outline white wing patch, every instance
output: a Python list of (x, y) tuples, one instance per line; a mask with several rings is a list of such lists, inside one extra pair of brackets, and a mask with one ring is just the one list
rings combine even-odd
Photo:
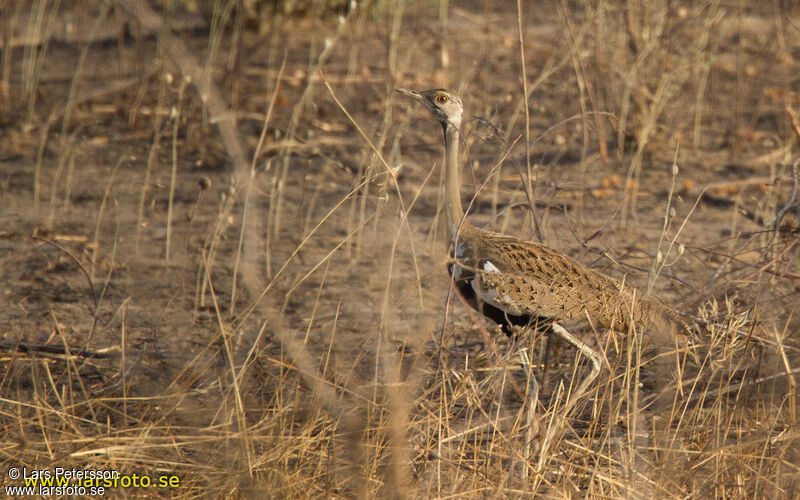
[[(491, 285), (487, 288), (481, 286), (482, 284), (480, 276), (476, 276), (471, 283), (473, 289), (481, 300), (510, 314), (521, 315), (525, 313), (513, 300), (510, 296), (499, 293), (497, 289)], [(483, 265), (483, 273), (502, 274), (500, 270), (490, 261), (486, 260)]]
[(496, 273), (500, 273), (500, 271), (494, 264), (487, 260), (484, 264), (483, 268), (484, 272)]

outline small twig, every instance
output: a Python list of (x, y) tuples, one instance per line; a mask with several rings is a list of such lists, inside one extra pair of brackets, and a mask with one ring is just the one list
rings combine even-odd
[[(116, 359), (122, 356), (122, 352), (116, 347), (111, 347), (107, 349), (93, 350), (84, 349), (79, 351), (68, 350), (63, 346), (59, 346), (39, 344), (27, 344), (23, 342), (18, 343), (14, 342), (0, 342), (0, 350), (28, 354), (41, 354), (45, 357), (56, 359), (92, 358), (97, 359)], [(165, 355), (154, 352), (149, 352), (141, 351), (141, 353), (154, 358), (162, 359)]]
[[(470, 121), (476, 121), (485, 125), (492, 130), (493, 134), (493, 138), (497, 140), (502, 143), (506, 150), (509, 146), (508, 141), (503, 137), (501, 129), (485, 117), (474, 115)], [(475, 135), (484, 142), (489, 143), (486, 139), (478, 135)]]
[[(757, 384), (759, 384), (783, 377), (791, 377), (800, 374), (800, 368), (796, 368), (792, 370), (761, 377), (751, 380), (729, 385), (716, 389), (710, 390), (700, 393), (693, 394), (689, 399), (692, 402), (711, 396), (723, 396)], [(686, 387), (696, 382), (696, 378), (682, 382), (681, 386)]]
[[(800, 188), (800, 169), (798, 165), (799, 160), (795, 160), (792, 167), (793, 171), (793, 191), (790, 199), (782, 209), (777, 212), (775, 216), (763, 225), (762, 228), (766, 229), (767, 227), (772, 226), (774, 231), (777, 233), (782, 219), (796, 203), (798, 199), (798, 192)], [(800, 211), (800, 204), (798, 204), (798, 211)], [(797, 217), (800, 219), (800, 212)]]
[(32, 237), (35, 240), (51, 245), (64, 253), (72, 259), (76, 263), (89, 284), (89, 287), (96, 311), (98, 308), (98, 302), (90, 274), (77, 257), (64, 247), (53, 241), (34, 234)]
[(790, 119), (791, 126), (798, 140), (800, 140), (800, 121), (798, 121), (798, 118), (791, 106), (787, 105), (785, 110), (788, 115)]
[(800, 273), (794, 273), (773, 271), (768, 268), (777, 263), (784, 255), (800, 241), (800, 237), (796, 238), (789, 244), (777, 255), (772, 259), (759, 268), (754, 274), (757, 274), (765, 271), (783, 277), (796, 278), (794, 279), (800, 278)]

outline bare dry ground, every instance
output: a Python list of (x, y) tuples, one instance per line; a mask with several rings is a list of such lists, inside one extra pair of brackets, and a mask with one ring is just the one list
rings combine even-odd
[[(175, 1), (167, 12), (138, 1), (11, 2), (0, 11), (2, 70), (0, 77), (0, 444), (4, 487), (10, 467), (115, 469), (122, 474), (178, 475), (179, 488), (111, 489), (113, 496), (216, 497), (517, 497), (796, 498), (800, 493), (800, 438), (797, 379), (800, 368), (800, 198), (793, 110), (799, 106), (800, 12), (778, 2), (753, 7), (744, 2), (632, 2), (376, 1), (337, 12), (321, 7), (285, 14), (271, 2), (220, 2), (203, 17)], [(568, 329), (606, 354), (602, 373), (588, 394), (571, 404), (568, 397), (588, 366), (568, 345), (533, 331), (508, 339), (467, 307), (450, 291), (441, 190), (441, 130), (425, 110), (393, 93), (394, 86), (455, 89), (466, 105), (464, 160), (473, 222), (525, 239), (539, 241), (658, 297), (692, 323), (691, 344), (681, 354), (680, 387), (669, 409), (647, 406), (654, 393), (677, 384), (638, 369), (635, 336), (570, 323)], [(532, 399), (532, 376), (541, 382), (537, 401)]]

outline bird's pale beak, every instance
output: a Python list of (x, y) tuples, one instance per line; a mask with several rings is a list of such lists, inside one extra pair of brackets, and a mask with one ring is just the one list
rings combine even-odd
[(414, 90), (399, 87), (394, 90), (401, 94), (411, 98), (420, 103), (426, 108), (431, 111), (435, 113), (434, 107), (427, 97), (421, 92)]
[(412, 98), (418, 101), (423, 101), (424, 97), (421, 92), (409, 89), (403, 88), (397, 87), (399, 88), (395, 88), (395, 91), (401, 94)]

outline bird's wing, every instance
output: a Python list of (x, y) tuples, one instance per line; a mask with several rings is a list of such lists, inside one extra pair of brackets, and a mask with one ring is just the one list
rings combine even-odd
[(562, 319), (582, 317), (584, 308), (580, 300), (574, 300), (578, 297), (568, 297), (560, 284), (546, 282), (527, 276), (514, 269), (509, 272), (502, 270), (490, 260), (486, 259), (479, 263), (480, 267), (476, 271), (471, 283), (479, 299), (511, 315), (531, 315)]
[(619, 283), (544, 245), (523, 241), (500, 234), (485, 231), (467, 235), (464, 246), (471, 251), (465, 256), (475, 274), (471, 278), (471, 285), (480, 299), (508, 314), (545, 316), (558, 320), (585, 318), (587, 312), (599, 325), (619, 324), (620, 319), (631, 317), (625, 305), (628, 297), (622, 295)]

